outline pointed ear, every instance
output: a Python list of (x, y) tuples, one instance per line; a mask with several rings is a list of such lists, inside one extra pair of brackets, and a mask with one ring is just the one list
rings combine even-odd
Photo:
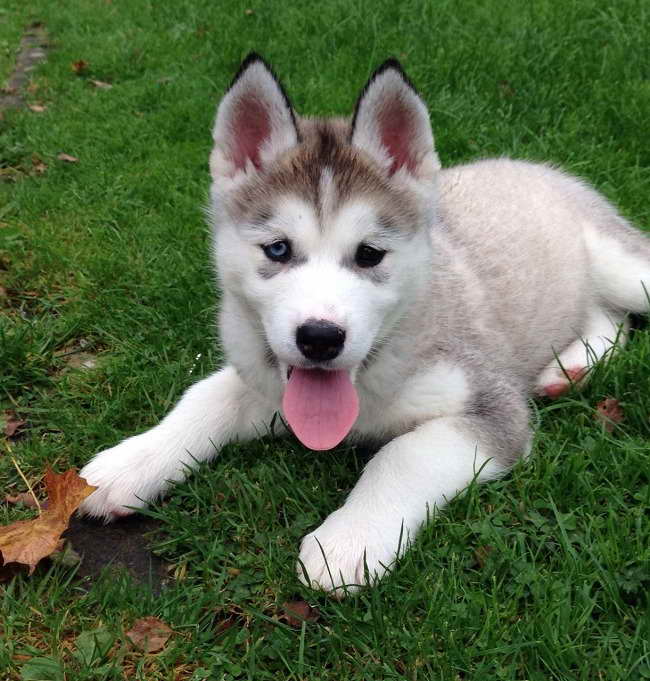
[(293, 110), (284, 90), (268, 64), (257, 54), (251, 53), (243, 61), (228, 90), (218, 106), (213, 135), (215, 145), (210, 160), (210, 167), (213, 178), (232, 177), (240, 171), (250, 173), (263, 167), (283, 152), (298, 143), (299, 139)]
[(434, 142), (427, 108), (397, 60), (389, 59), (374, 72), (358, 99), (353, 117), (351, 139), (352, 144), (366, 152), (392, 175), (403, 169), (415, 177), (428, 177), (441, 167), (434, 148)]

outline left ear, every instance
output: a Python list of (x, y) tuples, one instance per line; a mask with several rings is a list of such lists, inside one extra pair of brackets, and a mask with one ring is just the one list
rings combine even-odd
[(389, 59), (376, 70), (362, 91), (357, 102), (352, 122), (351, 143), (368, 154), (392, 175), (401, 170), (423, 180), (441, 167), (435, 151), (433, 136), (426, 106), (396, 59)]

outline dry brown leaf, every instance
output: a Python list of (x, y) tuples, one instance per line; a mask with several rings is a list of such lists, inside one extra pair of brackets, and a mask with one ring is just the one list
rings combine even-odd
[(27, 107), (33, 112), (36, 113), (41, 113), (45, 111), (46, 111), (47, 107), (45, 105), (37, 104), (32, 104)]
[(17, 417), (16, 413), (12, 410), (5, 410), (5, 420), (4, 433), (7, 438), (11, 438), (15, 437), (19, 430), (23, 428), (27, 422)]
[(237, 624), (238, 618), (234, 616), (229, 616), (229, 617), (217, 623), (214, 630), (214, 635), (218, 636)]
[(311, 606), (304, 600), (295, 600), (283, 603), (283, 608), (284, 612), (281, 616), (290, 626), (300, 628), (303, 621), (317, 621), (320, 617), (320, 613), (318, 609)]
[(162, 650), (170, 636), (175, 632), (159, 619), (153, 616), (149, 616), (138, 620), (134, 623), (132, 629), (125, 634), (130, 639), (132, 643), (145, 652), (152, 653)]
[(71, 63), (71, 68), (75, 74), (80, 75), (86, 72), (88, 68), (89, 64), (84, 60), (78, 60)]
[(48, 468), (45, 477), (45, 485), (48, 497), (48, 508), (42, 512), (38, 518), (26, 521), (18, 521), (10, 525), (0, 528), (0, 549), (5, 565), (9, 563), (19, 563), (29, 566), (29, 574), (33, 573), (37, 563), (57, 549), (61, 535), (67, 529), (70, 517), (85, 498), (97, 488), (87, 484), (85, 480), (79, 477), (74, 469), (69, 470), (62, 474), (56, 474)]
[(97, 356), (91, 353), (79, 352), (68, 355), (66, 360), (66, 364), (69, 368), (80, 369), (92, 369), (97, 367)]
[(70, 163), (76, 163), (80, 162), (78, 158), (63, 152), (61, 152), (57, 155), (57, 159), (63, 161)]
[(32, 163), (33, 171), (38, 174), (42, 174), (46, 172), (47, 166), (38, 155), (34, 154), (32, 156)]
[(474, 551), (474, 556), (478, 566), (482, 569), (485, 565), (488, 559), (490, 554), (494, 551), (494, 547), (489, 545), (485, 545), (477, 547)]
[(112, 84), (98, 80), (92, 79), (89, 81), (91, 85), (98, 89), (110, 89), (114, 86)]
[(617, 399), (613, 398), (608, 398), (596, 404), (596, 412), (595, 416), (598, 421), (600, 421), (608, 432), (612, 432), (616, 424), (620, 423), (624, 418), (624, 413)]
[(30, 508), (38, 508), (38, 505), (33, 495), (29, 492), (22, 492), (15, 495), (5, 495), (5, 502), (12, 505), (21, 504)]

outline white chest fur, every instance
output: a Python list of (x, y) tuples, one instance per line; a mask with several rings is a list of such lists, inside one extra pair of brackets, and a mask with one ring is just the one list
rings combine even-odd
[(433, 365), (422, 369), (406, 379), (399, 376), (399, 371), (394, 370), (370, 372), (359, 381), (360, 413), (353, 432), (362, 437), (382, 438), (393, 437), (409, 430), (420, 423), (435, 418), (457, 414), (464, 408), (471, 393), (464, 370), (458, 365), (445, 360), (440, 360)]

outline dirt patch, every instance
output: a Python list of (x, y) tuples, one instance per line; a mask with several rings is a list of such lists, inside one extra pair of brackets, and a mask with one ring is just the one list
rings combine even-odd
[(158, 523), (153, 519), (135, 515), (107, 525), (99, 521), (75, 517), (71, 521), (63, 537), (69, 541), (76, 552), (83, 557), (77, 573), (78, 576), (92, 582), (96, 581), (102, 571), (108, 566), (125, 569), (138, 583), (149, 586), (157, 596), (170, 580), (166, 564), (146, 548), (149, 542), (145, 535), (158, 528)]
[(0, 109), (22, 108), (26, 105), (23, 97), (25, 89), (32, 72), (40, 61), (45, 60), (48, 44), (47, 33), (43, 24), (38, 22), (30, 25), (26, 30), (21, 41), (15, 66), (5, 86), (0, 93)]

